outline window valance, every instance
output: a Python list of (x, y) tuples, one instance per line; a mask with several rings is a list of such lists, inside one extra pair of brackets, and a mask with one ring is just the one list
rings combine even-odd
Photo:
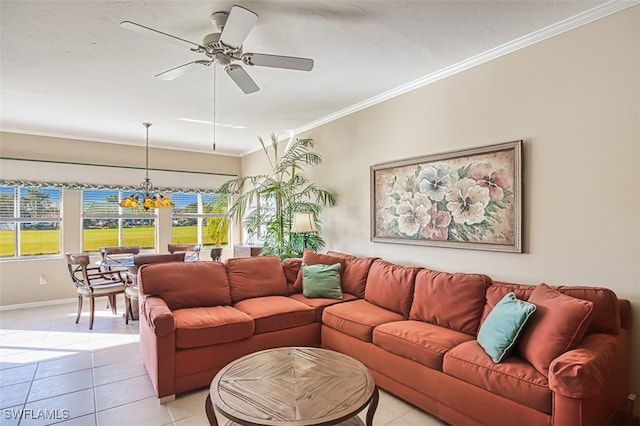
[[(140, 184), (145, 178), (144, 168), (109, 166), (100, 165), (6, 158), (0, 158), (0, 185), (7, 186), (53, 187), (68, 189), (108, 189), (129, 191), (138, 189)], [(167, 192), (212, 193), (223, 183), (236, 175), (179, 170), (150, 169), (148, 174), (157, 192)]]

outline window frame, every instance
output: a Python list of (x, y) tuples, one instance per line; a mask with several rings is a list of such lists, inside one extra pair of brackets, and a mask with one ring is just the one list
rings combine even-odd
[[(13, 216), (2, 216), (0, 213), (0, 224), (9, 224), (12, 229), (13, 234), (14, 256), (0, 256), (0, 262), (6, 261), (61, 258), (63, 251), (63, 205), (64, 191), (60, 188), (44, 185), (6, 185), (0, 185), (3, 188), (12, 188), (13, 206)], [(58, 252), (54, 253), (36, 254), (22, 254), (22, 248), (23, 237), (22, 232), (25, 228), (22, 225), (26, 223), (57, 223), (57, 239)], [(23, 216), (22, 206), (24, 205), (22, 201), (31, 189), (45, 190), (50, 191), (57, 191), (58, 199), (54, 201), (54, 205), (53, 212), (58, 214), (54, 216)], [(25, 196), (21, 194), (23, 190), (27, 190)], [(51, 210), (44, 213), (51, 214)]]
[[(85, 188), (81, 190), (81, 200), (80, 205), (81, 213), (80, 222), (82, 251), (90, 254), (99, 253), (100, 247), (95, 250), (86, 248), (85, 243), (85, 231), (89, 228), (85, 228), (85, 220), (113, 220), (117, 221), (117, 236), (118, 240), (115, 246), (132, 245), (124, 241), (124, 228), (125, 220), (153, 220), (153, 247), (141, 247), (142, 251), (158, 252), (158, 215), (156, 209), (151, 209), (147, 211), (142, 209), (136, 210), (120, 207), (119, 204), (127, 195), (130, 191), (117, 188)], [(117, 213), (106, 213), (100, 212), (95, 214), (91, 213), (87, 214), (85, 210), (85, 192), (104, 192), (117, 193), (117, 201), (114, 200), (114, 206), (117, 210)]]
[[(197, 208), (197, 213), (176, 213), (175, 211), (177, 206), (174, 206), (171, 211), (171, 239), (172, 243), (177, 243), (174, 239), (173, 230), (174, 232), (174, 220), (179, 219), (196, 219), (197, 229), (196, 228), (197, 241), (181, 241), (178, 243), (197, 243), (202, 245), (203, 248), (211, 248), (217, 246), (213, 243), (206, 243), (203, 237), (205, 225), (204, 226), (205, 219), (229, 219), (228, 216), (229, 201), (227, 200), (225, 213), (205, 213), (205, 206), (210, 202), (203, 199), (206, 197), (215, 197), (219, 195), (215, 192), (192, 192), (188, 191), (182, 192), (175, 191), (171, 193), (172, 201), (176, 202), (176, 195), (191, 195), (196, 196)], [(231, 224), (229, 223), (227, 234), (227, 243), (220, 246), (230, 246), (231, 242)]]

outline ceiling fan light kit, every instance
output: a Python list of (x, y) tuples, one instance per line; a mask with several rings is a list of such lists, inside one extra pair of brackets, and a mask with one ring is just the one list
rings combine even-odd
[(215, 31), (217, 34), (221, 33), (223, 29), (229, 15), (229, 13), (224, 11), (218, 11), (220, 12), (215, 12), (211, 14), (210, 19), (212, 24), (213, 24)]
[(222, 66), (227, 74), (246, 95), (259, 91), (259, 87), (246, 71), (241, 64), (303, 71), (311, 71), (314, 64), (313, 59), (287, 56), (243, 52), (243, 43), (258, 19), (258, 14), (235, 4), (228, 13), (223, 11), (215, 12), (209, 17), (216, 31), (203, 37), (202, 45), (131, 21), (124, 21), (119, 25), (123, 28), (138, 32), (162, 36), (180, 44), (189, 46), (191, 51), (204, 54), (208, 58), (194, 61), (172, 68), (155, 76), (165, 80), (171, 80), (179, 77), (196, 65), (208, 66), (218, 64)]

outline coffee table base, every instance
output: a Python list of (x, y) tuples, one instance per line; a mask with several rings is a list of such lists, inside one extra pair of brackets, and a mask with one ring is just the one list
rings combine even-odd
[(321, 348), (305, 347), (283, 347), (260, 351), (246, 355), (228, 364), (216, 374), (211, 383), (206, 405), (207, 416), (211, 424), (217, 426), (216, 412), (235, 423), (245, 426), (297, 426), (338, 425), (350, 420), (362, 423), (358, 416), (367, 406), (366, 425), (371, 426), (378, 403), (379, 395), (372, 373), (359, 361), (342, 353)]
[[(367, 410), (366, 421), (366, 426), (373, 426), (373, 419), (379, 400), (379, 392), (377, 387), (375, 387), (373, 395)], [(208, 419), (211, 426), (218, 426), (217, 417), (216, 419), (215, 410), (210, 396), (208, 393), (205, 403), (205, 411)], [(364, 424), (360, 418), (356, 415), (350, 419), (337, 423), (338, 426), (361, 426)], [(242, 424), (230, 420), (223, 426), (242, 426)], [(330, 423), (323, 423), (319, 425), (330, 425)]]

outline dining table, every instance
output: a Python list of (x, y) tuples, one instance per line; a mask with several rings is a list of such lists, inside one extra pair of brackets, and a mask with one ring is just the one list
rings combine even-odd
[[(126, 274), (124, 278), (127, 282), (127, 286), (133, 286), (137, 287), (137, 271), (138, 267), (135, 266), (133, 256), (122, 256), (124, 257), (102, 259), (96, 262), (96, 265), (112, 270), (120, 270)], [(139, 308), (136, 302), (131, 305), (132, 320), (139, 320)]]

